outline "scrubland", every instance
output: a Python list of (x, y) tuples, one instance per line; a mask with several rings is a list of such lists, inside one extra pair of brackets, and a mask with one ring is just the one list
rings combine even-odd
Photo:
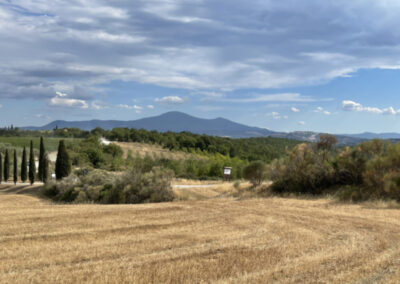
[(383, 203), (345, 204), (326, 199), (311, 200), (276, 198), (259, 198), (241, 199), (223, 196), (205, 200), (135, 205), (96, 205), (92, 204), (70, 205), (53, 204), (23, 193), (27, 188), (14, 191), (2, 185), (0, 192), (0, 283), (214, 283), (400, 283), (400, 210)]

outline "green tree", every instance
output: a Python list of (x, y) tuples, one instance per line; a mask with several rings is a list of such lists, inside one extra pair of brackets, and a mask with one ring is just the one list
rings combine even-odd
[(60, 140), (59, 144), (57, 157), (55, 169), (56, 175), (56, 179), (59, 180), (70, 175), (71, 171), (71, 165), (69, 156), (64, 143), (64, 140)]
[(22, 155), (21, 170), (21, 178), (22, 182), (25, 182), (27, 179), (27, 160), (26, 153), (26, 149), (24, 146)]
[(248, 180), (254, 185), (259, 185), (266, 179), (267, 173), (267, 168), (266, 164), (261, 161), (254, 161), (246, 167), (244, 168), (243, 173), (244, 178)]
[(10, 166), (9, 157), (8, 149), (6, 149), (6, 151), (4, 161), (4, 170), (3, 168), (4, 174), (4, 178), (5, 182), (7, 182), (9, 178), (9, 170)]
[(43, 137), (40, 137), (40, 146), (39, 159), (38, 176), (39, 180), (43, 182), (44, 182), (44, 169), (46, 161), (45, 160), (45, 149), (44, 144)]
[(47, 153), (44, 154), (46, 155), (44, 155), (42, 163), (43, 163), (42, 176), (42, 181), (45, 183), (47, 183), (48, 179), (49, 171), (49, 161)]
[(18, 167), (17, 154), (15, 148), (14, 150), (14, 154), (13, 167), (14, 165), (13, 171), (14, 169), (13, 174), (13, 179), (15, 186), (18, 180)]
[(0, 152), (0, 184), (1, 184), (3, 175), (2, 172), (3, 174), (3, 170), (2, 167), (3, 169), (2, 159), (2, 155)]
[(34, 184), (35, 180), (36, 168), (34, 154), (33, 145), (33, 141), (31, 140), (30, 144), (30, 148), (29, 165), (29, 178), (31, 185)]

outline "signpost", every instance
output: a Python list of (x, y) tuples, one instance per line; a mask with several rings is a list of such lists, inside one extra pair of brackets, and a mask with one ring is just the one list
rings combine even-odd
[(232, 167), (225, 167), (224, 170), (224, 178), (226, 181), (230, 181), (231, 171), (232, 171)]

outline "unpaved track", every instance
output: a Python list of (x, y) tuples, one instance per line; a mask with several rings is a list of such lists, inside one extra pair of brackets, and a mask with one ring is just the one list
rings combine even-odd
[(339, 205), (327, 200), (302, 200), (274, 198), (241, 200), (228, 199), (140, 205), (53, 205), (31, 196), (0, 193), (0, 283), (218, 283), (400, 283), (400, 210), (367, 208), (363, 205)]

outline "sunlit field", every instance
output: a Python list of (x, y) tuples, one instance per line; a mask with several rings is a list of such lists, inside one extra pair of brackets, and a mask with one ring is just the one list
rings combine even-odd
[[(40, 137), (10, 137), (0, 136), (0, 144), (7, 144), (11, 146), (20, 148), (24, 147), (24, 146), (28, 148), (32, 139), (33, 142), (33, 146), (35, 149), (39, 149), (40, 141)], [(66, 144), (78, 143), (82, 140), (78, 138), (58, 138), (46, 137), (45, 140), (45, 144), (47, 151), (57, 151), (59, 141), (61, 140), (65, 140)]]
[[(1, 186), (0, 191), (0, 283), (210, 283), (400, 283), (400, 211), (383, 206), (338, 204), (330, 200), (305, 200), (276, 198), (239, 200), (231, 198), (217, 198), (200, 201), (189, 201), (158, 204), (126, 205), (56, 205), (25, 194), (16, 194), (12, 189)], [(16, 190), (21, 193), (28, 188)]]

